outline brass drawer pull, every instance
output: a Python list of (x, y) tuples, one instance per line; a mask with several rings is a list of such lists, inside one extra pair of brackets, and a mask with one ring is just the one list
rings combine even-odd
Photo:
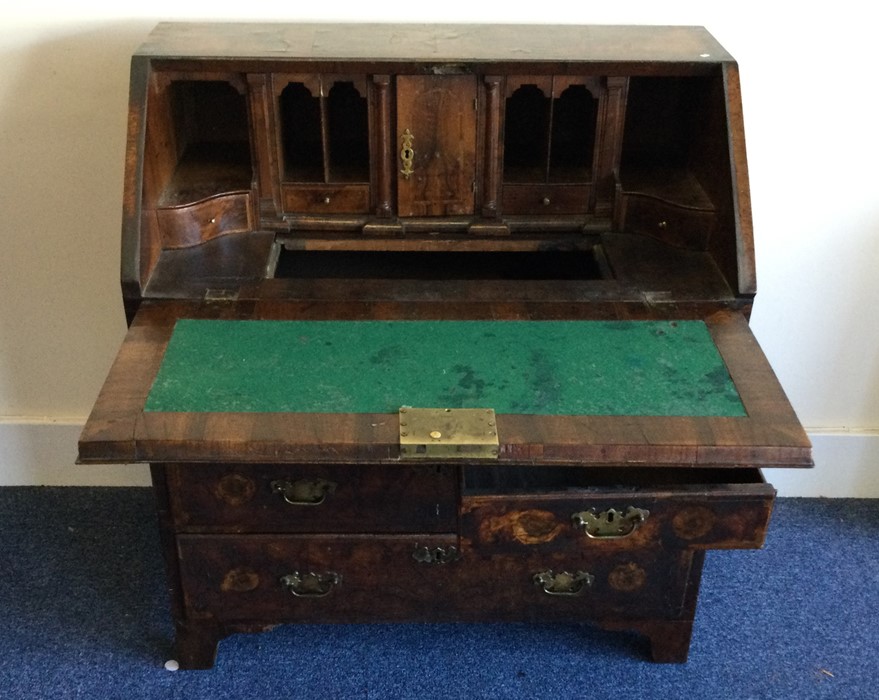
[(616, 539), (631, 536), (647, 518), (649, 514), (648, 510), (629, 506), (624, 513), (612, 508), (598, 513), (596, 508), (572, 514), (572, 519), (574, 526), (583, 530), (588, 537), (599, 539)]
[(301, 573), (297, 571), (282, 577), (279, 581), (296, 597), (325, 597), (331, 592), (333, 588), (341, 583), (341, 576), (334, 571), (319, 573), (312, 572)]
[(416, 546), (412, 556), (417, 562), (429, 564), (444, 564), (456, 561), (461, 557), (461, 553), (456, 547), (452, 546), (447, 548), (439, 547), (431, 548), (424, 546)]
[(289, 505), (314, 506), (321, 505), (325, 501), (327, 496), (335, 492), (337, 483), (317, 478), (315, 479), (303, 479), (295, 481), (280, 480), (272, 481), (270, 485), (273, 493), (280, 494)]
[(562, 596), (578, 596), (586, 589), (592, 586), (594, 579), (593, 575), (584, 571), (577, 571), (573, 574), (566, 571), (555, 574), (551, 569), (543, 572), (536, 573), (533, 577), (534, 584), (542, 588), (543, 592), (549, 595)]

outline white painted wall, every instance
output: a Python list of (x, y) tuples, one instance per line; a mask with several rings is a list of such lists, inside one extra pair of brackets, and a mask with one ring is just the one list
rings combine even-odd
[(125, 331), (117, 275), (129, 56), (159, 19), (403, 21), (688, 24), (705, 25), (739, 61), (742, 79), (760, 289), (751, 324), (808, 431), (815, 437), (817, 468), (810, 473), (769, 474), (784, 495), (879, 496), (879, 315), (872, 307), (879, 299), (879, 199), (874, 168), (879, 152), (874, 82), (874, 37), (863, 4), (845, 0), (792, 14), (771, 3), (713, 3), (679, 0), (573, 4), (559, 0), (529, 4), (451, 0), (438, 3), (339, 0), (318, 5), (276, 3), (185, 0), (108, 4), (94, 0), (68, 3), (34, 0), (0, 8), (0, 403), (0, 484), (146, 483), (144, 468), (74, 467), (77, 436)]

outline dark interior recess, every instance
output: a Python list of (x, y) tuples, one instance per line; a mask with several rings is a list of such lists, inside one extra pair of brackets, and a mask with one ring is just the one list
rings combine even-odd
[(324, 182), (324, 165), (321, 130), (321, 116), (320, 97), (315, 95), (302, 83), (290, 83), (283, 90), (280, 97), (280, 115), (285, 179), (289, 181), (316, 182)]
[(630, 79), (621, 162), (621, 170), (632, 169), (657, 168), (661, 170), (687, 168), (690, 160), (690, 148), (695, 136), (702, 130), (700, 124), (704, 117), (704, 103), (708, 82), (706, 78), (682, 77), (634, 77)]
[(522, 85), (506, 101), (504, 140), (504, 180), (508, 182), (542, 182), (546, 179), (550, 116), (550, 100), (537, 85)]
[(328, 179), (332, 182), (369, 182), (368, 104), (365, 96), (361, 96), (352, 82), (336, 82), (330, 90), (326, 100), (328, 147), (330, 163)]
[(170, 86), (170, 102), (176, 148), (177, 165), (163, 198), (163, 204), (170, 205), (192, 201), (221, 192), (249, 188), (252, 180), (252, 166), (249, 136), (247, 100), (230, 82), (185, 80), (172, 82)]
[(571, 85), (553, 103), (549, 177), (551, 181), (570, 182), (582, 182), (591, 180), (591, 172), (597, 123), (597, 102), (584, 85)]
[(592, 250), (566, 250), (515, 252), (325, 251), (286, 250), (282, 247), (275, 272), (275, 278), (312, 279), (412, 279), (435, 280), (593, 280), (602, 279), (601, 269)]
[(171, 85), (171, 95), (178, 149), (178, 156), (182, 156), (189, 147), (207, 143), (237, 146), (249, 144), (249, 135), (246, 98), (226, 81), (186, 81), (173, 81)]
[(571, 85), (557, 98), (549, 99), (537, 85), (525, 84), (518, 88), (506, 101), (504, 139), (504, 180), (509, 183), (590, 182), (597, 124), (597, 101), (584, 85)]
[(758, 483), (762, 480), (758, 469), (663, 468), (636, 468), (614, 469), (592, 468), (548, 467), (536, 468), (531, 465), (525, 466), (472, 466), (464, 468), (464, 495), (532, 493), (552, 493), (579, 490), (615, 488), (636, 490), (643, 489), (657, 490), (666, 486), (699, 485), (707, 486), (734, 483)]
[(279, 104), (285, 180), (292, 182), (338, 183), (351, 182), (369, 182), (369, 139), (367, 99), (351, 81), (339, 81), (332, 84), (324, 97), (314, 95), (306, 85), (295, 82), (289, 83), (281, 93)]

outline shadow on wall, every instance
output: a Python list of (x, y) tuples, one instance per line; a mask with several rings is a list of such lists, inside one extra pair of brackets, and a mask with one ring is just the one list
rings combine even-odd
[[(846, 497), (879, 498), (879, 345), (879, 320), (869, 302), (879, 291), (876, 270), (879, 265), (879, 217), (850, 216), (846, 222), (847, 212), (839, 212), (832, 223), (818, 222), (810, 235), (804, 235), (797, 251), (786, 258), (779, 258), (771, 271), (773, 279), (758, 292), (751, 324), (758, 327), (756, 334), (813, 441), (814, 470), (767, 469), (765, 475), (782, 496), (839, 498)], [(773, 294), (788, 300), (774, 307), (775, 317), (765, 316), (763, 303)], [(841, 231), (840, 237), (827, 236), (827, 232)], [(866, 202), (866, 197), (854, 201)]]
[[(64, 37), (55, 26), (29, 40), (19, 32), (13, 41), (0, 41), (0, 206), (3, 216), (0, 273), (0, 411), (7, 429), (60, 420), (83, 421), (96, 397), (125, 329), (118, 278), (122, 189), (130, 55), (148, 34), (153, 22), (99, 25)], [(32, 453), (7, 456), (14, 464), (0, 464), (0, 475), (32, 462)], [(58, 449), (68, 453), (71, 466), (76, 456), (75, 431), (61, 430), (57, 438), (72, 441)], [(18, 440), (24, 450), (30, 439)]]
[[(778, 469), (767, 471), (767, 478), (783, 496), (806, 496), (879, 498), (879, 377), (879, 320), (869, 303), (879, 290), (876, 273), (879, 262), (879, 217), (852, 216), (846, 221), (847, 212), (841, 212), (834, 223), (820, 230), (844, 232), (845, 244), (827, 235), (805, 237), (807, 254), (802, 257), (815, 267), (807, 270), (772, 270), (781, 279), (805, 280), (815, 288), (811, 292), (824, 308), (815, 310), (815, 305), (802, 307), (789, 302), (790, 318), (774, 319), (777, 327), (766, 326), (775, 334), (773, 347), (780, 359), (770, 358), (776, 368), (784, 367), (790, 376), (781, 378), (812, 439), (815, 469), (807, 471)], [(755, 303), (755, 317), (759, 317), (761, 306)], [(790, 291), (790, 300), (799, 296)]]

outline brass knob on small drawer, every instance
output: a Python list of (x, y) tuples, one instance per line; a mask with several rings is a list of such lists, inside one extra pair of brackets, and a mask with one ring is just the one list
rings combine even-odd
[(331, 203), (331, 199), (329, 196), (325, 196), (323, 202), (325, 204), (329, 204)]
[(551, 201), (549, 197), (544, 197), (542, 200), (542, 204), (545, 206), (549, 206), (551, 203)]
[(659, 221), (657, 225), (659, 229), (660, 229), (664, 230), (668, 228), (668, 224), (667, 221), (663, 220), (664, 221)]

